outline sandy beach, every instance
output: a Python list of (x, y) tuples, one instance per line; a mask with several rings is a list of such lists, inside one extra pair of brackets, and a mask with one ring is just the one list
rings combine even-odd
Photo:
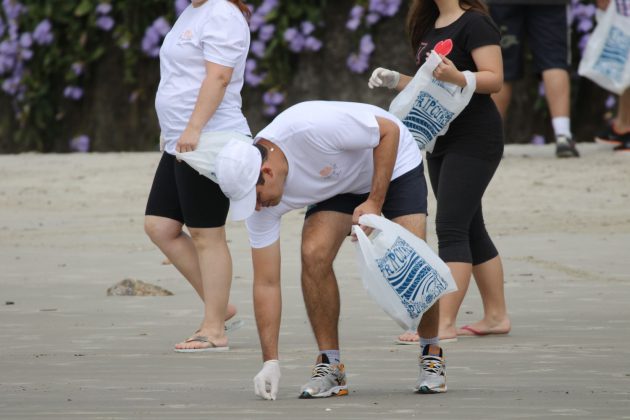
[[(506, 337), (464, 338), (446, 345), (449, 393), (435, 396), (415, 395), (411, 390), (417, 375), (417, 347), (394, 345), (399, 328), (373, 303), (362, 288), (351, 242), (345, 243), (336, 263), (342, 298), (340, 333), (350, 392), (348, 397), (316, 400), (297, 400), (299, 388), (308, 378), (317, 351), (302, 301), (299, 279), (299, 242), (303, 212), (295, 211), (285, 218), (282, 234), (283, 264), (283, 319), (280, 348), (283, 377), (278, 401), (268, 403), (254, 396), (252, 379), (262, 365), (252, 308), (250, 251), (244, 224), (231, 222), (227, 228), (235, 268), (231, 299), (239, 308), (245, 326), (231, 335), (229, 353), (188, 355), (173, 353), (173, 345), (191, 334), (199, 326), (202, 304), (192, 289), (171, 265), (162, 265), (163, 256), (143, 233), (143, 213), (159, 153), (127, 153), (50, 155), (32, 154), (0, 156), (0, 419), (276, 419), (541, 418), (630, 418), (630, 154), (614, 154), (608, 146), (580, 144), (581, 159), (557, 160), (552, 146), (510, 145), (483, 202), (487, 225), (504, 259), (507, 300), (514, 330)], [(107, 288), (128, 277), (165, 287), (175, 294), (169, 297), (106, 297)], [(460, 325), (479, 319), (483, 310), (473, 282), (460, 314)], [(434, 216), (435, 200), (430, 192), (429, 244), (436, 248)]]

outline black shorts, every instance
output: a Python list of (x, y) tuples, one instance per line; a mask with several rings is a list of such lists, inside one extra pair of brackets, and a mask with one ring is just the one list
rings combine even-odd
[(159, 216), (176, 220), (191, 228), (208, 228), (221, 227), (225, 224), (229, 207), (229, 200), (223, 193), (218, 184), (200, 174), (183, 161), (178, 162), (174, 156), (164, 152), (155, 174), (154, 180), (148, 200), (145, 215)]
[(534, 72), (539, 73), (551, 69), (569, 69), (571, 61), (570, 50), (570, 29), (568, 23), (568, 9), (566, 5), (547, 5), (539, 4), (529, 5), (507, 4), (490, 4), (491, 15), (501, 32), (502, 37), (501, 42), (504, 70), (504, 80), (509, 81), (519, 80), (523, 75), (523, 44), (526, 42), (533, 57)]
[[(424, 174), (424, 167), (422, 162), (420, 165), (395, 179), (391, 181), (386, 196), (382, 211), (383, 215), (390, 220), (402, 216), (413, 214), (427, 214), (427, 186)], [(319, 211), (334, 211), (352, 215), (356, 207), (364, 202), (368, 197), (370, 193), (360, 194), (351, 194), (341, 194), (311, 206), (307, 210), (305, 218)]]

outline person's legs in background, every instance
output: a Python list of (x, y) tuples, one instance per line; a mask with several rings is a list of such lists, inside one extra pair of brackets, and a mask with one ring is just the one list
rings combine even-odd
[[(237, 309), (227, 303), (231, 281), (231, 261), (225, 235), (224, 225), (229, 203), (216, 184), (205, 177), (201, 177), (185, 163), (177, 162), (174, 156), (164, 153), (159, 164), (148, 201), (145, 219), (145, 231), (150, 238), (167, 257), (192, 286), (204, 302), (204, 318), (199, 329), (193, 336), (208, 337), (208, 342), (198, 340), (176, 344), (176, 350), (197, 350), (209, 348), (211, 343), (220, 347), (228, 346), (224, 333), (224, 321), (235, 315)], [(189, 228), (193, 239), (182, 230), (185, 221), (195, 227)], [(199, 190), (208, 192), (206, 199), (193, 199)]]
[(579, 157), (579, 153), (576, 148), (572, 136), (570, 124), (570, 82), (569, 73), (563, 69), (549, 69), (542, 72), (543, 83), (546, 97), (556, 141), (556, 155), (559, 157)]
[(479, 260), (475, 274), (479, 275), (480, 289), (485, 306), (484, 310), (489, 316), (506, 312), (504, 299), (496, 299), (496, 293), (503, 295), (503, 273), (498, 254), (483, 225), (483, 218), (481, 212), (481, 199), (500, 161), (493, 162), (471, 157), (454, 154), (449, 154), (441, 158), (428, 159), (428, 167), (432, 186), (437, 199), (436, 228), (438, 237), (440, 257), (449, 265), (459, 291), (443, 296), (440, 300), (440, 337), (451, 338), (457, 336), (456, 321), (459, 310), (467, 291), (474, 264)]
[(502, 262), (497, 250), (486, 230), (481, 205), (471, 222), (470, 237), (471, 249), (473, 261), (473, 275), (481, 296), (484, 312), (482, 320), (458, 329), (457, 336), (476, 336), (492, 334), (507, 334), (512, 327), (507, 313), (504, 290), (504, 279)]
[(609, 126), (600, 133), (597, 134), (595, 140), (598, 142), (612, 144), (616, 146), (613, 150), (621, 152), (630, 152), (630, 88), (624, 91), (623, 94), (618, 97), (617, 114)]
[(533, 58), (534, 70), (542, 76), (548, 107), (556, 140), (556, 156), (560, 158), (571, 157), (580, 157), (571, 132), (570, 111), (570, 79), (569, 75), (570, 63), (570, 30), (568, 24), (568, 8), (564, 5), (532, 5), (527, 8), (527, 34)]
[(501, 33), (501, 46), (504, 70), (504, 82), (500, 91), (491, 95), (503, 120), (505, 120), (511, 99), (512, 95), (512, 82), (519, 79), (523, 76), (523, 62), (522, 58), (523, 52), (523, 37), (524, 15), (526, 6), (517, 5), (490, 4), (490, 10), (491, 16), (499, 28)]
[[(191, 237), (182, 230), (182, 223), (165, 217), (153, 216), (145, 216), (145, 231), (154, 244), (159, 248), (186, 280), (190, 283), (201, 299), (205, 303), (204, 294), (204, 290), (197, 251)], [(237, 309), (232, 303), (227, 305), (225, 319), (227, 321), (236, 315)]]
[[(503, 270), (501, 260), (485, 228), (481, 206), (481, 198), (500, 161), (491, 162), (469, 157), (452, 154), (441, 158), (427, 159), (431, 184), (438, 203), (436, 222), (441, 258), (445, 260), (451, 271), (458, 287), (458, 291), (443, 296), (440, 300), (440, 320), (438, 334), (441, 342), (454, 341), (458, 335), (482, 335), (486, 333), (499, 334), (509, 333), (511, 327), (505, 306)], [(484, 316), (482, 320), (470, 325), (464, 330), (456, 328), (456, 319), (469, 285), (471, 274), (473, 274), (479, 289), (484, 308)], [(420, 334), (413, 331), (408, 331), (398, 337), (397, 344), (409, 344), (418, 342)], [(455, 251), (444, 250), (443, 248), (455, 249)]]

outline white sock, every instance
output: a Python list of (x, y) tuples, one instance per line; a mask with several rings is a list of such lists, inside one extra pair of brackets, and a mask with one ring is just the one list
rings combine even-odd
[(340, 350), (336, 349), (333, 349), (329, 350), (324, 350), (320, 351), (320, 354), (325, 354), (331, 364), (339, 364), (340, 362)]
[(572, 138), (570, 127), (570, 117), (553, 117), (552, 120), (552, 124), (554, 131), (556, 137), (560, 136), (564, 136)]

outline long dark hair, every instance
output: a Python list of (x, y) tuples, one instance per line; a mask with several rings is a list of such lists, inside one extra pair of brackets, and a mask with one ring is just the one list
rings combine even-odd
[(228, 0), (232, 3), (241, 11), (248, 21), (251, 16), (251, 11), (249, 7), (241, 0)]
[[(439, 15), (439, 9), (433, 0), (413, 0), (407, 15), (406, 26), (409, 39), (411, 44), (411, 48), (415, 51), (418, 47), (421, 40), (428, 31), (433, 28)], [(459, 7), (465, 10), (474, 10), (488, 15), (488, 7), (480, 0), (459, 0)]]

